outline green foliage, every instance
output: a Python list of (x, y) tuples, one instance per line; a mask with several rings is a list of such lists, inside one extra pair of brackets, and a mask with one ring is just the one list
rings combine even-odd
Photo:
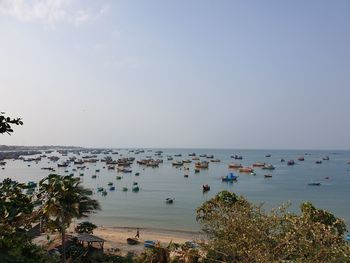
[(166, 263), (170, 262), (170, 255), (169, 257), (170, 250), (167, 248), (162, 247), (159, 243), (155, 245), (154, 248), (148, 248), (143, 251), (140, 256), (136, 258), (134, 262), (137, 263)]
[(13, 119), (9, 117), (4, 116), (5, 113), (4, 112), (0, 112), (0, 134), (6, 133), (10, 135), (13, 131), (11, 124), (19, 125), (23, 125), (23, 123), (21, 119), (19, 118), (15, 118)]
[(99, 202), (89, 197), (89, 190), (81, 186), (79, 178), (75, 178), (71, 176), (62, 176), (55, 174), (51, 174), (39, 182), (39, 191), (37, 198), (43, 201), (40, 213), (48, 228), (54, 231), (60, 231), (62, 238), (62, 247), (63, 253), (62, 258), (64, 263), (66, 258), (65, 243), (65, 232), (74, 218), (81, 218), (86, 217), (100, 208)]
[(53, 230), (64, 231), (70, 224), (74, 218), (82, 218), (87, 216), (100, 208), (99, 204), (97, 200), (91, 199), (88, 195), (89, 190), (81, 186), (80, 183), (79, 178), (75, 178), (71, 176), (62, 176), (55, 174), (51, 174), (39, 182), (39, 190), (38, 199), (43, 201), (41, 212), (42, 216), (47, 220), (48, 224)]
[(18, 229), (29, 229), (31, 221), (33, 209), (32, 198), (24, 193), (26, 186), (8, 178), (4, 180), (0, 184), (0, 228), (6, 228), (10, 231), (14, 231)]
[(350, 247), (340, 234), (346, 229), (341, 227), (342, 221), (329, 213), (321, 212), (312, 206), (305, 206), (301, 216), (288, 213), (285, 205), (268, 213), (264, 212), (261, 207), (250, 203), (244, 198), (228, 192), (223, 191), (197, 209), (197, 219), (202, 225), (204, 230), (208, 235), (209, 240), (200, 244), (207, 262), (281, 262), (285, 261), (292, 262), (350, 262)]
[(300, 207), (304, 217), (305, 217), (309, 220), (316, 223), (317, 222), (321, 223), (335, 230), (338, 234), (338, 235), (343, 236), (346, 231), (346, 225), (344, 221), (337, 218), (332, 214), (325, 210), (320, 209), (316, 209), (312, 204), (308, 202), (303, 202)]
[(94, 224), (90, 222), (85, 221), (80, 223), (76, 226), (75, 231), (78, 233), (86, 233), (93, 234), (93, 230), (97, 228), (98, 227)]
[(32, 197), (25, 194), (24, 193), (26, 186), (10, 179), (6, 179), (0, 183), (0, 262), (57, 262), (54, 257), (49, 257), (43, 248), (31, 243), (31, 239), (27, 236), (26, 231), (31, 228), (31, 224), (34, 222), (33, 211)]

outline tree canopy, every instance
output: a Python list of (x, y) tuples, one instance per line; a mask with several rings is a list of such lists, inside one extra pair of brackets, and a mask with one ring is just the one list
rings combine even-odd
[(13, 131), (12, 127), (11, 126), (12, 124), (17, 125), (23, 125), (23, 120), (22, 122), (21, 118), (13, 118), (5, 116), (3, 115), (5, 114), (4, 112), (0, 112), (0, 134), (6, 133), (10, 135)]
[(223, 191), (197, 209), (197, 219), (201, 224), (208, 235), (209, 241), (202, 244), (207, 260), (227, 262), (350, 262), (350, 246), (344, 239), (342, 235), (346, 229), (343, 221), (324, 211), (317, 209), (308, 203), (302, 204), (301, 215), (289, 213), (284, 205), (268, 213), (263, 210), (261, 205), (255, 205), (249, 202), (245, 198), (226, 191)]

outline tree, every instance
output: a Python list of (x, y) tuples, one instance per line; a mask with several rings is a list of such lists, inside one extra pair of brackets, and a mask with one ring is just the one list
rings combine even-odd
[(94, 224), (90, 222), (85, 221), (80, 223), (76, 226), (75, 231), (78, 233), (86, 233), (93, 234), (93, 230), (97, 228), (98, 227)]
[(285, 261), (292, 262), (350, 262), (350, 247), (340, 234), (343, 228), (337, 229), (343, 220), (336, 219), (337, 224), (331, 223), (312, 216), (304, 210), (300, 215), (289, 213), (284, 205), (268, 213), (263, 210), (261, 205), (255, 205), (249, 202), (244, 198), (229, 192), (223, 191), (197, 209), (197, 219), (202, 225), (204, 230), (208, 235), (208, 242), (203, 242), (202, 247), (206, 254), (205, 258), (209, 262), (281, 262)]
[(23, 192), (26, 190), (26, 186), (10, 179), (5, 179), (0, 184), (0, 262), (55, 262), (55, 257), (49, 257), (44, 249), (36, 245), (31, 243), (31, 239), (27, 234), (27, 230), (31, 228), (32, 224), (35, 220), (35, 214), (32, 196), (27, 195)]
[(82, 218), (87, 216), (100, 208), (99, 204), (96, 200), (89, 198), (89, 189), (83, 188), (80, 184), (80, 180), (71, 176), (62, 176), (55, 174), (51, 174), (39, 182), (39, 190), (38, 199), (42, 199), (43, 203), (41, 209), (42, 216), (47, 220), (47, 224), (50, 229), (59, 231), (62, 237), (63, 263), (65, 260), (65, 232), (74, 218)]
[(1, 134), (6, 133), (10, 135), (13, 131), (12, 127), (11, 129), (11, 124), (19, 125), (23, 125), (21, 118), (12, 118), (4, 116), (5, 113), (4, 112), (0, 112), (0, 132)]

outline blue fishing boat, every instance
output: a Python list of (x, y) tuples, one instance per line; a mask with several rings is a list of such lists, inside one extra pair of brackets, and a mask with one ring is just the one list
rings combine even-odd
[(155, 244), (155, 241), (150, 240), (146, 240), (144, 243), (144, 247), (149, 248), (154, 248)]
[(231, 172), (229, 173), (224, 177), (222, 177), (222, 181), (225, 182), (232, 182), (237, 180), (238, 176), (235, 176), (234, 173)]

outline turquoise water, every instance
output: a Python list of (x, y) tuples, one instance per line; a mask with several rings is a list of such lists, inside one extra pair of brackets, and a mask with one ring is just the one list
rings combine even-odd
[[(154, 154), (155, 150), (138, 154), (130, 153), (126, 150), (118, 150), (119, 154), (110, 154), (114, 159), (131, 156), (136, 158), (132, 168), (133, 172), (129, 174), (119, 173), (115, 170), (104, 169), (105, 163), (85, 164), (87, 168), (81, 178), (84, 186), (95, 189), (100, 186), (108, 189), (107, 183), (111, 181), (116, 187), (116, 191), (108, 191), (107, 197), (95, 192), (94, 195), (100, 202), (103, 209), (93, 216), (89, 219), (98, 224), (112, 226), (150, 227), (155, 228), (186, 230), (198, 230), (199, 226), (195, 220), (195, 209), (221, 190), (228, 190), (244, 196), (256, 203), (264, 202), (266, 210), (285, 202), (291, 201), (290, 210), (297, 212), (299, 204), (303, 201), (310, 201), (320, 208), (326, 209), (345, 219), (348, 224), (350, 220), (350, 167), (347, 163), (350, 159), (350, 151), (320, 151), (298, 150), (240, 150), (186, 149), (161, 149), (164, 162), (157, 168), (143, 167), (138, 165), (135, 161), (150, 156), (157, 158)], [(79, 177), (80, 170), (73, 172), (74, 164), (67, 168), (58, 168), (56, 164), (49, 163), (46, 158), (36, 164), (32, 162), (28, 163), (20, 160), (7, 160), (6, 169), (0, 171), (0, 180), (9, 177), (22, 182), (37, 181), (48, 175), (48, 171), (39, 168), (49, 166), (57, 168), (59, 174), (66, 174), (65, 169)], [(166, 157), (168, 155), (182, 154), (182, 157), (174, 157), (174, 160), (192, 159), (187, 155), (193, 152), (197, 154), (213, 154), (215, 158), (220, 159), (221, 163), (210, 163), (209, 169), (194, 174), (194, 162), (187, 164), (189, 171), (173, 167)], [(232, 162), (237, 162), (248, 166), (255, 162), (264, 162), (272, 164), (277, 168), (273, 171), (267, 171), (256, 168), (256, 176), (245, 174), (239, 174), (238, 181), (232, 184), (222, 182), (220, 178), (229, 172), (228, 164)], [(132, 193), (131, 188), (134, 181), (138, 182), (141, 190), (137, 193)], [(209, 184), (211, 189), (208, 193), (202, 194), (202, 184)], [(326, 155), (331, 159), (320, 164), (315, 164), (315, 160), (319, 160)], [(234, 160), (229, 157), (234, 154), (242, 155), (244, 160)], [(169, 205), (164, 202), (167, 197), (175, 198), (174, 204)], [(314, 181), (321, 182), (322, 186), (308, 186), (307, 184)], [(286, 162), (291, 159), (295, 159), (296, 165), (288, 167)], [(299, 163), (296, 158), (301, 155), (305, 155), (305, 161)], [(69, 153), (67, 157), (61, 157), (60, 162), (74, 155)], [(266, 178), (262, 175), (271, 173), (273, 178)], [(129, 187), (129, 192), (123, 192), (121, 187)], [(116, 180), (117, 175), (123, 175), (122, 180)], [(91, 174), (97, 174), (96, 180), (91, 178)], [(285, 163), (280, 162), (281, 157), (285, 159)], [(188, 178), (183, 177), (185, 173), (189, 174)], [(136, 172), (140, 172), (140, 176), (135, 176)], [(102, 153), (98, 158), (106, 156)], [(52, 154), (60, 156), (58, 152)], [(271, 157), (264, 156), (271, 153)], [(100, 169), (99, 174), (94, 171)]]

